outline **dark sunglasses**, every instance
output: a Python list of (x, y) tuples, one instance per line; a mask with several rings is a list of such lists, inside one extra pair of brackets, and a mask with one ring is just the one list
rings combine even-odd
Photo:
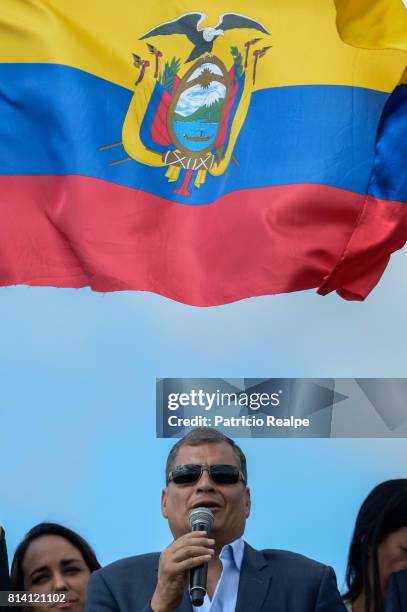
[(235, 484), (240, 480), (245, 484), (245, 480), (241, 471), (236, 466), (225, 464), (216, 464), (209, 466), (205, 466), (198, 464), (185, 464), (175, 466), (173, 470), (169, 473), (168, 481), (179, 485), (184, 484), (191, 484), (197, 482), (201, 478), (203, 471), (207, 471), (210, 477), (215, 483), (222, 484)]

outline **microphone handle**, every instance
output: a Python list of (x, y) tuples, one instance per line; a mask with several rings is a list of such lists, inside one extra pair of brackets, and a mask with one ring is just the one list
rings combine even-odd
[(207, 571), (208, 567), (207, 563), (205, 563), (192, 569), (190, 573), (190, 593), (191, 601), (193, 606), (202, 606), (206, 592), (207, 578)]
[[(190, 594), (192, 605), (198, 607), (203, 605), (207, 584), (207, 576), (208, 564), (205, 563), (190, 570)], [(208, 525), (204, 523), (198, 523), (193, 526), (192, 531), (207, 531), (209, 536)]]

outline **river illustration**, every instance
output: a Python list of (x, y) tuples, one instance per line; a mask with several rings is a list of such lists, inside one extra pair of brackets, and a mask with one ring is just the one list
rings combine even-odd
[(174, 131), (179, 141), (185, 148), (195, 152), (205, 149), (214, 144), (218, 130), (218, 123), (210, 123), (200, 120), (195, 121), (174, 121)]

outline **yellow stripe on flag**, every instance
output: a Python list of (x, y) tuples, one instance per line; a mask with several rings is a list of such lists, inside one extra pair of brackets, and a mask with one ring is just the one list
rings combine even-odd
[[(259, 44), (272, 47), (261, 60), (261, 67), (256, 78), (254, 90), (278, 86), (318, 84), (359, 86), (384, 91), (392, 91), (403, 72), (405, 61), (402, 51), (382, 52), (357, 49), (346, 44), (339, 38), (335, 23), (336, 15), (334, 3), (329, 0), (254, 0), (249, 3), (245, 0), (175, 0), (165, 3), (160, 0), (141, 2), (137, 0), (1, 0), (0, 25), (0, 60), (6, 62), (22, 62), (63, 64), (83, 70), (133, 90), (136, 76), (132, 53), (153, 62), (147, 46), (149, 41), (163, 53), (161, 63), (176, 57), (181, 59), (180, 79), (190, 66), (184, 63), (193, 48), (191, 41), (183, 34), (163, 35), (143, 40), (139, 39), (152, 28), (189, 12), (203, 12), (206, 16), (199, 27), (215, 26), (223, 13), (240, 13), (258, 21), (271, 32), (270, 36), (252, 29), (230, 29), (216, 39), (212, 50), (227, 66), (231, 66), (231, 47), (235, 46), (244, 53), (244, 43), (254, 37), (262, 38)], [(343, 5), (345, 21), (350, 10), (347, 6), (355, 3), (359, 6), (371, 3), (352, 0), (345, 2), (338, 0), (338, 7)], [(395, 5), (402, 0), (384, 0), (375, 3), (381, 6), (388, 2)]]
[(348, 44), (367, 49), (394, 49), (407, 51), (407, 8), (402, 0), (335, 0), (337, 11), (337, 25), (340, 36)]

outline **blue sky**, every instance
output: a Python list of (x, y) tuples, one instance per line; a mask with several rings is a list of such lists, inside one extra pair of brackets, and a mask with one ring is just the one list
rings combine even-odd
[[(155, 295), (136, 292), (97, 294), (90, 291), (19, 287), (1, 288), (0, 313), (2, 324), (0, 359), (2, 399), (0, 407), (2, 492), (0, 499), (0, 522), (5, 526), (11, 553), (25, 531), (41, 520), (55, 520), (76, 529), (91, 542), (103, 563), (136, 553), (162, 549), (171, 539), (159, 509), (163, 464), (172, 441), (155, 438), (155, 377), (405, 377), (407, 322), (407, 251), (396, 254), (378, 287), (365, 303), (345, 302), (335, 295), (320, 297), (313, 291), (251, 299), (220, 307), (203, 309), (186, 306)], [(248, 457), (253, 506), (245, 537), (253, 546), (293, 549), (333, 565), (342, 584), (347, 550), (354, 517), (363, 498), (376, 483), (387, 478), (405, 476), (407, 453), (406, 440), (301, 440), (245, 439), (240, 442)]]

